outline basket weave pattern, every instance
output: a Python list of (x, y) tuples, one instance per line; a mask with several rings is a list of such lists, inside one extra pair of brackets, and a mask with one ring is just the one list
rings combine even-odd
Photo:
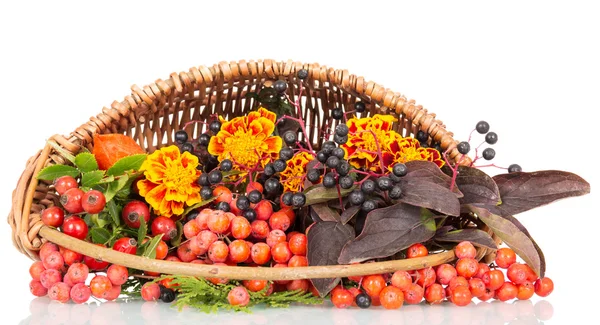
[[(47, 165), (68, 163), (56, 148), (75, 155), (85, 147), (93, 148), (93, 135), (101, 133), (121, 133), (130, 136), (149, 152), (174, 143), (174, 133), (182, 129), (187, 122), (195, 120), (207, 120), (213, 113), (228, 118), (245, 115), (256, 107), (255, 100), (246, 98), (246, 93), (258, 91), (261, 86), (281, 78), (289, 83), (288, 92), (291, 99), (300, 99), (308, 134), (301, 136), (300, 140), (309, 141), (318, 148), (323, 141), (323, 125), (335, 126), (329, 111), (337, 106), (349, 112), (357, 99), (365, 102), (368, 110), (361, 115), (390, 114), (398, 118), (393, 129), (403, 136), (413, 136), (420, 130), (428, 133), (434, 142), (439, 142), (444, 150), (449, 149), (449, 158), (454, 162), (459, 154), (455, 148), (456, 142), (435, 115), (401, 94), (343, 70), (338, 70), (314, 63), (310, 64), (288, 61), (261, 60), (257, 61), (222, 62), (211, 67), (193, 67), (188, 72), (172, 73), (166, 81), (159, 79), (145, 87), (131, 86), (132, 93), (121, 102), (115, 101), (68, 136), (53, 135), (45, 147), (29, 159), (13, 193), (13, 205), (8, 217), (14, 246), (32, 259), (38, 259), (38, 251), (43, 242), (49, 240), (70, 249), (92, 257), (143, 270), (202, 276), (218, 274), (230, 278), (292, 279), (370, 274), (394, 271), (398, 269), (414, 269), (443, 263), (454, 259), (454, 253), (448, 252), (417, 259), (350, 265), (311, 267), (281, 269), (256, 268), (251, 272), (242, 272), (243, 267), (234, 267), (188, 264), (154, 260), (120, 253), (75, 239), (43, 225), (40, 215), (44, 208), (58, 204), (58, 199), (49, 182), (39, 181), (34, 176)], [(186, 132), (196, 139), (203, 131), (201, 124), (195, 123), (188, 126)], [(309, 77), (302, 81), (295, 77), (299, 69), (308, 69)], [(304, 90), (300, 95), (298, 83), (303, 82)]]

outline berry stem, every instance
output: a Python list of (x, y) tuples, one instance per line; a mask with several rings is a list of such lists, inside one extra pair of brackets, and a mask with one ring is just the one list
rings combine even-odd
[(371, 130), (367, 130), (365, 131), (360, 131), (363, 132), (369, 132), (373, 136), (377, 149), (377, 153), (379, 160), (381, 171), (383, 173), (385, 172), (385, 168), (382, 157), (382, 154), (379, 142), (375, 133)]
[(185, 129), (190, 125), (196, 123), (200, 123), (206, 125), (209, 123), (199, 120), (192, 120), (184, 124), (184, 127), (181, 129)]
[(508, 168), (495, 165), (496, 164), (490, 164), (486, 165), (472, 166), (475, 168), (492, 167), (494, 167), (505, 170), (508, 170)]
[[(304, 138), (308, 140), (308, 133), (307, 135), (305, 124), (303, 120), (292, 117), (288, 115), (285, 115), (281, 117), (276, 123), (277, 124), (281, 121), (285, 119), (289, 119), (298, 122), (302, 130), (304, 137)], [(308, 148), (309, 151), (314, 152), (310, 141), (306, 141)]]

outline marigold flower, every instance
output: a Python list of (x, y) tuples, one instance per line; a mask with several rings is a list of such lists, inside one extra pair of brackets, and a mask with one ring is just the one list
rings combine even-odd
[(389, 171), (391, 171), (395, 163), (405, 163), (409, 161), (420, 160), (434, 162), (438, 167), (442, 167), (444, 163), (440, 153), (436, 150), (432, 148), (422, 148), (417, 140), (413, 138), (403, 138), (399, 141), (390, 142), (383, 159), (384, 159), (384, 164)]
[(147, 156), (140, 169), (144, 174), (145, 178), (137, 183), (139, 192), (158, 214), (167, 217), (174, 215), (181, 215), (184, 211), (184, 205), (190, 206), (200, 202), (201, 198), (199, 193), (200, 189), (197, 184), (197, 180), (201, 173), (197, 168), (198, 164), (198, 158), (188, 152), (181, 153), (177, 146), (174, 145), (162, 148)]
[(307, 174), (306, 167), (310, 161), (312, 161), (314, 158), (310, 153), (303, 151), (296, 154), (287, 162), (287, 166), (285, 170), (279, 174), (281, 178), (281, 182), (284, 188), (284, 191), (289, 191), (296, 192), (300, 190), (303, 185), (303, 176)]
[(263, 166), (272, 159), (276, 158), (282, 146), (282, 139), (277, 136), (272, 136), (275, 128), (276, 114), (262, 107), (255, 111), (251, 112), (246, 116), (233, 118), (230, 122), (221, 118), (222, 126), (218, 134), (212, 137), (207, 149), (210, 154), (217, 156), (218, 160), (230, 159), (235, 162), (234, 169), (244, 171), (248, 168), (253, 168), (258, 165)]

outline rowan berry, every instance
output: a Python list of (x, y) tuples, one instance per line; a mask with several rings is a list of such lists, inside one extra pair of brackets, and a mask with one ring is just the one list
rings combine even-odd
[(270, 201), (264, 200), (262, 200), (254, 206), (254, 210), (256, 213), (256, 219), (259, 220), (269, 220), (273, 213), (273, 207)]
[(387, 286), (381, 291), (379, 296), (381, 305), (386, 309), (399, 309), (403, 305), (404, 301), (404, 295), (403, 291), (396, 287), (392, 286)]
[(71, 289), (68, 285), (63, 282), (57, 282), (49, 289), (48, 290), (48, 295), (51, 300), (60, 301), (58, 302), (64, 303), (68, 302), (70, 298), (70, 289)]
[(183, 233), (185, 238), (188, 239), (194, 237), (202, 230), (198, 224), (195, 220), (191, 220), (193, 221), (186, 222), (183, 227)]
[(208, 218), (213, 212), (213, 210), (209, 209), (202, 209), (198, 214), (198, 215), (195, 219), (199, 226), (201, 230), (205, 230), (209, 229), (207, 224)]
[(476, 250), (474, 246), (468, 241), (463, 241), (458, 244), (454, 249), (456, 257), (459, 259), (466, 258), (475, 258), (476, 254)]
[(109, 277), (107, 277), (103, 275), (97, 275), (91, 280), (90, 285), (90, 287), (92, 295), (97, 298), (103, 298), (104, 294), (111, 289), (112, 289), (112, 284), (108, 278)]
[(423, 257), (428, 255), (428, 250), (423, 244), (417, 243), (412, 245), (407, 249), (407, 258), (410, 258)]
[(278, 229), (275, 229), (270, 231), (268, 237), (267, 235), (266, 241), (267, 245), (272, 248), (275, 244), (282, 242), (286, 242), (286, 235), (283, 231)]
[(381, 275), (369, 275), (364, 277), (361, 284), (363, 289), (369, 296), (374, 297), (378, 297), (380, 293), (386, 285), (385, 278)]
[(331, 300), (334, 305), (338, 308), (343, 309), (350, 307), (354, 301), (354, 297), (351, 292), (346, 289), (342, 288), (338, 289), (331, 292)]
[(450, 299), (455, 305), (460, 306), (466, 306), (470, 303), (472, 299), (472, 295), (468, 287), (466, 286), (457, 286), (451, 290), (451, 294)]
[(234, 238), (239, 239), (245, 239), (250, 236), (252, 230), (251, 227), (250, 223), (246, 218), (242, 217), (235, 217), (235, 218), (231, 220), (231, 233)]
[(480, 297), (485, 294), (486, 288), (485, 284), (482, 279), (476, 278), (473, 278), (469, 279), (469, 288), (473, 297)]
[(231, 262), (237, 263), (241, 263), (245, 261), (250, 257), (251, 251), (246, 242), (246, 241), (240, 239), (232, 241), (229, 245), (229, 257)]
[(491, 290), (496, 290), (500, 288), (504, 283), (505, 281), (504, 274), (499, 270), (490, 270), (483, 275), (481, 279), (482, 279), (487, 288)]
[(107, 270), (107, 276), (111, 282), (113, 286), (119, 286), (125, 283), (127, 280), (129, 276), (128, 270), (126, 267), (119, 265), (114, 264), (110, 266), (109, 266)]
[(293, 255), (291, 251), (287, 242), (280, 242), (271, 247), (271, 253), (273, 260), (277, 263), (287, 263)]
[(508, 267), (506, 274), (509, 280), (516, 285), (521, 284), (527, 281), (528, 270), (525, 268), (527, 267), (525, 264), (515, 263)]
[(534, 295), (535, 291), (534, 285), (532, 282), (526, 281), (518, 285), (518, 289), (517, 298), (520, 300), (527, 300), (531, 298)]
[(59, 251), (53, 251), (55, 252), (51, 252), (47, 255), (43, 261), (43, 265), (45, 269), (51, 269), (62, 270), (64, 266), (64, 260), (62, 256)]
[(554, 286), (553, 282), (550, 278), (546, 277), (545, 278), (541, 278), (536, 281), (534, 285), (536, 294), (541, 297), (545, 297), (552, 293)]
[(212, 196), (215, 197), (215, 203), (219, 203), (224, 202), (229, 204), (231, 203), (233, 199), (233, 195), (230, 189), (224, 186), (220, 185), (215, 187), (212, 191)]
[(477, 298), (482, 301), (486, 301), (495, 297), (495, 290), (492, 290), (488, 288), (486, 288), (484, 294)]
[(298, 255), (302, 255), (302, 256), (306, 255), (307, 249), (307, 239), (306, 235), (299, 233), (289, 236), (289, 247), (293, 254)]
[(61, 281), (62, 280), (62, 276), (61, 272), (55, 269), (47, 269), (40, 274), (40, 281), (43, 286), (48, 289), (54, 285), (56, 283)]
[(306, 257), (305, 256), (293, 255), (288, 262), (288, 266), (291, 267), (303, 267), (308, 266), (308, 261)]
[(84, 303), (88, 301), (91, 295), (91, 290), (88, 286), (83, 283), (78, 283), (71, 287), (70, 294), (70, 296), (74, 303), (79, 304), (80, 304)]
[(38, 253), (40, 260), (43, 261), (47, 255), (51, 252), (55, 251), (59, 251), (59, 247), (55, 244), (51, 242), (46, 242), (42, 244)]
[(404, 291), (409, 289), (411, 284), (412, 284), (412, 278), (410, 274), (406, 271), (399, 270), (399, 271), (394, 272), (391, 278), (391, 285), (396, 287)]
[(444, 301), (445, 297), (445, 290), (442, 285), (438, 283), (435, 283), (425, 289), (425, 300), (430, 304), (438, 304)]
[(482, 278), (484, 274), (490, 270), (489, 266), (485, 263), (479, 263), (478, 272), (472, 277), (477, 278)]
[(497, 250), (495, 260), (495, 264), (499, 266), (497, 267), (503, 268), (507, 268), (511, 265), (516, 262), (516, 255), (514, 251), (512, 249), (508, 248), (501, 248)]
[(203, 230), (196, 236), (198, 240), (197, 240), (199, 248), (204, 252), (208, 251), (211, 245), (218, 240), (218, 236), (216, 234), (209, 230)]
[(266, 280), (246, 280), (242, 281), (242, 283), (249, 291), (254, 292), (258, 292), (262, 290), (268, 285), (268, 281)]
[(518, 294), (518, 288), (517, 286), (510, 282), (504, 282), (502, 286), (498, 289), (496, 291), (496, 298), (501, 301), (506, 301), (511, 300), (516, 298)]
[(479, 264), (476, 259), (470, 258), (462, 258), (457, 261), (456, 266), (457, 274), (464, 277), (468, 279), (472, 277), (477, 274)]
[(72, 264), (81, 262), (83, 259), (83, 255), (79, 253), (73, 251), (62, 247), (58, 247), (60, 252), (63, 257), (65, 264), (70, 266)]
[(35, 280), (39, 281), (40, 279), (40, 274), (47, 269), (44, 266), (42, 261), (36, 261), (30, 266), (29, 271), (30, 274), (33, 280)]
[(440, 284), (444, 285), (448, 285), (453, 278), (457, 277), (457, 272), (454, 266), (453, 266), (449, 264), (442, 264), (437, 267), (436, 274), (437, 280)]
[(108, 301), (112, 301), (116, 300), (119, 296), (121, 292), (121, 288), (122, 289), (120, 285), (112, 285), (112, 287), (107, 291), (103, 294), (102, 298)]
[(209, 229), (214, 232), (218, 234), (223, 234), (229, 230), (230, 224), (230, 220), (228, 216), (224, 213), (213, 213), (208, 217), (207, 224)]
[(408, 289), (404, 291), (404, 301), (408, 304), (416, 304), (420, 303), (423, 299), (424, 295), (424, 291), (423, 287), (422, 287), (417, 284), (413, 283)]
[(29, 285), (30, 291), (34, 296), (38, 297), (42, 297), (47, 295), (48, 291), (48, 289), (44, 287), (40, 281), (33, 279), (35, 280), (31, 280)]
[(227, 244), (220, 240), (217, 240), (210, 245), (208, 251), (208, 256), (210, 260), (216, 263), (222, 263), (226, 261), (229, 254), (229, 248)]
[(89, 274), (89, 269), (87, 265), (82, 263), (74, 263), (68, 268), (67, 273), (72, 283), (83, 283), (86, 281)]
[(308, 292), (310, 284), (308, 280), (304, 279), (296, 279), (298, 280), (293, 280), (286, 285), (286, 290), (289, 291), (296, 291), (298, 290), (302, 292)]
[(289, 228), (291, 224), (291, 220), (290, 219), (284, 212), (280, 211), (279, 211), (272, 214), (269, 219), (269, 224), (271, 229), (278, 229), (284, 231), (285, 231)]
[(271, 249), (267, 244), (262, 242), (258, 242), (253, 245), (251, 251), (251, 257), (254, 263), (261, 265), (268, 263), (271, 259)]
[(252, 236), (256, 239), (266, 239), (270, 232), (270, 230), (269, 226), (267, 222), (263, 220), (255, 220), (251, 222), (252, 234)]

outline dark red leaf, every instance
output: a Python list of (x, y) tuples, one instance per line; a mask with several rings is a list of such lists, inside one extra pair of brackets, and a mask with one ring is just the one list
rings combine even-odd
[(460, 229), (458, 230), (453, 230), (441, 232), (437, 232), (434, 238), (435, 241), (442, 242), (449, 242), (458, 243), (464, 241), (469, 241), (476, 246), (489, 248), (494, 249), (498, 248), (495, 242), (490, 235), (486, 232), (479, 229)]
[(493, 177), (498, 187), (502, 203), (499, 207), (505, 215), (513, 215), (541, 206), (545, 205), (560, 199), (588, 194), (590, 191), (590, 184), (576, 174), (560, 171), (548, 170), (528, 173), (524, 172), (519, 172), (497, 175)]
[(319, 219), (323, 221), (340, 222), (340, 217), (339, 213), (330, 208), (327, 204), (328, 203), (320, 203), (316, 204), (310, 205), (311, 211), (312, 214), (313, 212), (317, 215)]
[(456, 195), (447, 188), (443, 186), (428, 181), (424, 179), (413, 178), (409, 179), (404, 178), (398, 183), (402, 189), (402, 195), (397, 201), (420, 207), (428, 208), (447, 215), (458, 216), (460, 213), (460, 203)]
[[(464, 196), (460, 199), (460, 203), (463, 204), (482, 203), (492, 205), (497, 205), (500, 200), (500, 196), (498, 188), (493, 179), (484, 172), (476, 168), (464, 166), (459, 166), (456, 180), (456, 184)], [(446, 172), (449, 172), (449, 169), (445, 169)]]
[(352, 206), (347, 208), (342, 212), (341, 217), (341, 222), (344, 224), (348, 223), (359, 211), (360, 210), (360, 206)]
[[(437, 184), (441, 186), (449, 189), (452, 181), (452, 177), (443, 172), (435, 163), (427, 161), (422, 161), (417, 160), (413, 161), (410, 161), (405, 164), (409, 172), (402, 178), (408, 180), (421, 180), (426, 181)], [(462, 197), (463, 195), (460, 190), (456, 187), (454, 187), (453, 191), (458, 197)]]
[(345, 245), (338, 260), (339, 264), (347, 264), (357, 262), (361, 262), (370, 259), (387, 257), (391, 256), (415, 243), (420, 243), (429, 240), (435, 233), (436, 227), (433, 213), (426, 209), (402, 203), (399, 203), (392, 206), (371, 211), (367, 216), (364, 227), (360, 235)]
[[(338, 258), (342, 249), (346, 243), (353, 239), (355, 235), (354, 230), (350, 225), (342, 225), (341, 223), (324, 221), (312, 225), (308, 230), (307, 237), (308, 243), (307, 254), (308, 264), (311, 266), (334, 265), (338, 265)], [(340, 278), (328, 278), (324, 279), (311, 279), (311, 281), (319, 293), (322, 297), (328, 294), (339, 282)]]

